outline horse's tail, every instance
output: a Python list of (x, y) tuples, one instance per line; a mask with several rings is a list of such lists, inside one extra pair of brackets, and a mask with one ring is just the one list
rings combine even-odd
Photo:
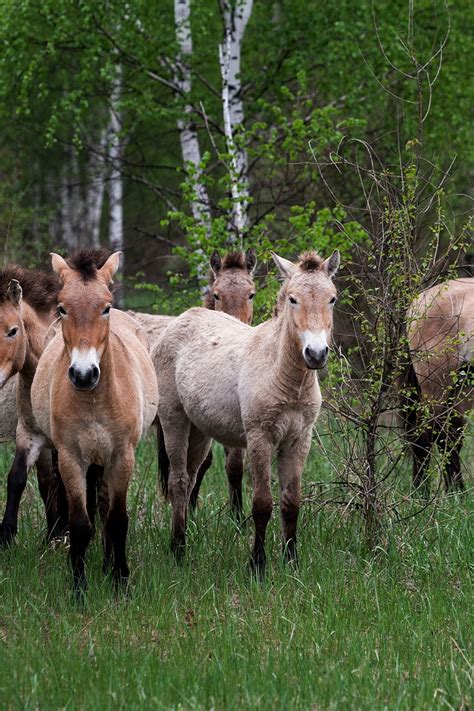
[(157, 425), (157, 433), (158, 455), (158, 474), (160, 486), (165, 499), (168, 499), (168, 490), (169, 468), (169, 459), (166, 450), (163, 429), (158, 417), (156, 421)]

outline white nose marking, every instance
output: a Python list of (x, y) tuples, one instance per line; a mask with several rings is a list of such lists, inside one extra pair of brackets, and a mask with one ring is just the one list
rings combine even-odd
[(71, 367), (75, 370), (85, 374), (95, 367), (99, 368), (99, 359), (97, 351), (95, 348), (91, 348), (84, 350), (74, 348), (72, 352)]
[(307, 347), (313, 351), (320, 352), (328, 346), (326, 331), (322, 330), (314, 332), (309, 330), (302, 331), (300, 335), (303, 347), (303, 353)]

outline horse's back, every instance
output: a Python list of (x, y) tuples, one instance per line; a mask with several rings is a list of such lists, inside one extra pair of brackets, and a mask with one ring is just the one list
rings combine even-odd
[[(412, 320), (409, 330), (409, 341), (413, 365), (424, 398), (442, 404), (446, 403), (453, 386), (453, 373), (459, 373), (467, 363), (472, 368), (474, 349), (474, 278), (459, 278), (431, 288), (423, 292), (413, 304), (410, 316)], [(462, 412), (473, 407), (473, 388), (459, 383), (462, 389), (459, 405)]]
[(131, 311), (128, 311), (127, 314), (134, 318), (141, 326), (145, 332), (149, 340), (150, 348), (153, 348), (161, 337), (163, 333), (175, 318), (174, 316), (170, 316), (164, 315), (143, 313)]

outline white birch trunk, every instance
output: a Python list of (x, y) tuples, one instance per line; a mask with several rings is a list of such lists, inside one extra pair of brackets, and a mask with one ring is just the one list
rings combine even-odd
[(229, 0), (223, 0), (222, 4), (224, 28), (224, 38), (222, 43), (219, 47), (219, 55), (222, 85), (222, 98), (224, 127), (228, 152), (230, 156), (231, 184), (231, 191), (233, 202), (232, 227), (241, 243), (243, 234), (247, 223), (247, 216), (249, 191), (248, 176), (248, 163), (247, 152), (243, 146), (237, 146), (234, 138), (236, 133), (242, 125), (244, 120), (244, 112), (241, 92), (242, 88), (240, 75), (241, 69), (241, 46), (245, 30), (253, 8), (253, 0), (237, 0), (237, 5), (232, 7)]
[[(177, 119), (183, 162), (186, 171), (193, 176), (195, 196), (191, 203), (191, 211), (194, 218), (198, 223), (208, 229), (210, 228), (210, 212), (208, 195), (202, 180), (200, 145), (195, 124), (192, 117), (193, 109), (190, 103), (185, 103), (184, 110), (184, 116)], [(190, 19), (191, 8), (189, 0), (174, 0), (176, 38), (179, 48), (179, 53), (175, 72), (174, 81), (179, 91), (183, 96), (188, 97), (191, 91), (191, 75), (190, 62), (193, 52), (193, 48)], [(207, 264), (207, 259), (202, 251), (202, 267), (199, 271), (198, 276), (200, 280), (206, 280)]]
[(91, 153), (89, 157), (87, 193), (86, 197), (87, 205), (87, 213), (88, 241), (95, 247), (100, 247), (100, 226), (103, 207), (106, 173), (106, 167), (104, 159), (104, 155), (106, 148), (108, 129), (103, 129), (101, 135), (99, 148), (97, 153)]
[(62, 171), (60, 196), (61, 204), (61, 215), (60, 219), (62, 240), (69, 251), (75, 251), (79, 246), (80, 242), (79, 238), (77, 212), (80, 208), (81, 202), (80, 192), (77, 185), (78, 179), (78, 171), (77, 158), (74, 152), (66, 152), (65, 159)]
[(117, 73), (111, 97), (111, 102), (109, 132), (109, 159), (111, 167), (108, 191), (109, 195), (109, 246), (112, 251), (123, 251), (123, 183), (120, 165), (122, 154), (122, 147), (120, 134), (122, 123), (119, 103), (121, 98), (122, 84), (122, 73), (121, 66), (117, 65)]

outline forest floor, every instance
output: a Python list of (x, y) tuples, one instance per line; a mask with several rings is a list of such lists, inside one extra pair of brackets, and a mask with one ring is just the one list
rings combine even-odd
[[(169, 508), (156, 495), (156, 456), (151, 442), (141, 443), (129, 501), (130, 525), (128, 549), (132, 591), (130, 599), (117, 595), (101, 571), (100, 535), (96, 537), (88, 555), (89, 588), (83, 610), (77, 607), (71, 596), (65, 545), (45, 546), (42, 509), (33, 476), (24, 495), (18, 539), (8, 551), (0, 551), (0, 706), (9, 709), (252, 709), (472, 709), (472, 663), (473, 599), (472, 595), (473, 491), (462, 497), (441, 495), (432, 507), (412, 518), (385, 526), (379, 546), (370, 553), (365, 549), (359, 512), (331, 505), (304, 504), (300, 520), (299, 567), (293, 571), (280, 562), (278, 515), (272, 517), (268, 538), (269, 570), (264, 584), (251, 581), (248, 565), (252, 526), (249, 522), (241, 532), (230, 519), (221, 448), (215, 447), (214, 465), (204, 482), (200, 507), (190, 526), (186, 562), (178, 568), (169, 551)], [(305, 471), (305, 482), (320, 481), (329, 475), (316, 444)], [(7, 446), (0, 451), (0, 503), (3, 509), (6, 474), (13, 448)], [(404, 513), (410, 514), (418, 504), (408, 497)], [(463, 456), (472, 463), (472, 436)], [(250, 511), (249, 485), (245, 486), (245, 511)], [(408, 464), (405, 488), (409, 492)]]

